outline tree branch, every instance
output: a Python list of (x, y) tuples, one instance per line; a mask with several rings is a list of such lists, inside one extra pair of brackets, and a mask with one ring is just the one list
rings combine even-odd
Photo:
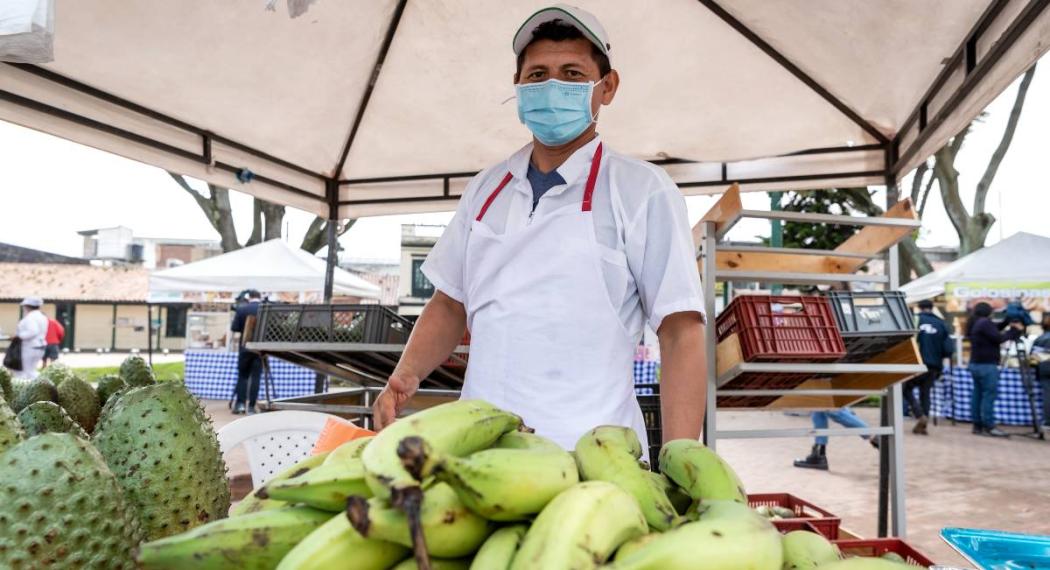
[(954, 152), (950, 146), (941, 147), (935, 154), (936, 160), (934, 166), (934, 172), (937, 178), (943, 204), (949, 217), (959, 236), (966, 235), (970, 221), (970, 217), (960, 197), (958, 183), (958, 172), (954, 167)]
[(1015, 133), (1025, 101), (1028, 90), (1034, 76), (1036, 67), (1034, 64), (1024, 75), (1020, 84), (1003, 134), (998, 146), (992, 155), (985, 171), (976, 188), (974, 199), (973, 213), (975, 216), (985, 213), (986, 201), (987, 196), (998, 170), (1008, 151)]
[(933, 185), (936, 180), (935, 176), (931, 175), (928, 179), (918, 201), (913, 201), (913, 204), (917, 204), (917, 212), (920, 219), (923, 217), (928, 198)]
[(253, 198), (253, 219), (252, 230), (250, 236), (245, 244), (246, 247), (258, 244), (262, 241), (262, 224), (263, 213), (262, 201), (258, 198)]
[(928, 162), (924, 161), (916, 168), (912, 181), (911, 197), (913, 204), (917, 204), (919, 201), (923, 180), (929, 169)]

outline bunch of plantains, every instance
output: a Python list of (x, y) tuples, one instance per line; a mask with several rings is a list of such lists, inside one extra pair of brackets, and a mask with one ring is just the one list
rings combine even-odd
[(798, 531), (782, 536), (765, 515), (749, 508), (742, 484), (732, 468), (699, 442), (679, 439), (665, 444), (658, 460), (663, 473), (654, 473), (641, 461), (642, 447), (632, 429), (602, 425), (582, 436), (572, 453), (527, 430), (519, 417), (481, 401), (464, 400), (438, 406), (400, 420), (374, 437), (353, 440), (326, 454), (312, 456), (274, 477), (233, 508), (230, 517), (142, 545), (137, 561), (146, 569), (271, 568), (290, 570), (345, 568), (360, 570), (406, 569), (557, 570), (606, 568), (616, 570), (809, 570), (908, 569), (902, 562), (872, 558), (840, 560), (838, 548), (816, 533)]

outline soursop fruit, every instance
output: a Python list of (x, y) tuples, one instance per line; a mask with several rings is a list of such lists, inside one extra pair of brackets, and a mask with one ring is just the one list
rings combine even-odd
[(141, 356), (135, 355), (131, 355), (124, 360), (119, 368), (120, 376), (128, 386), (135, 387), (140, 387), (155, 384), (156, 380), (155, 376), (151, 368)]
[(7, 403), (12, 403), (14, 396), (11, 372), (6, 368), (0, 366), (0, 394)]
[(0, 400), (0, 454), (19, 443), (24, 437), (24, 430), (16, 415), (4, 400)]
[(45, 568), (56, 570), (92, 568), (135, 569), (134, 552), (141, 539), (139, 523), (118, 482), (96, 450), (87, 442), (69, 434), (48, 433), (27, 439), (0, 456), (0, 567), (11, 570)]
[(93, 442), (122, 485), (128, 498), (139, 514), (146, 540), (154, 540), (173, 535), (225, 516), (230, 507), (230, 493), (225, 464), (212, 426), (199, 403), (181, 383), (164, 382), (157, 384), (128, 390), (116, 400), (108, 402), (94, 433)]
[(117, 375), (106, 375), (99, 378), (97, 385), (97, 394), (102, 405), (105, 405), (111, 396), (127, 387), (127, 384)]
[(85, 439), (90, 438), (84, 429), (57, 404), (53, 402), (34, 402), (18, 413), (17, 417), (29, 437), (49, 432), (62, 433), (69, 433)]
[(39, 372), (38, 378), (46, 379), (50, 381), (57, 387), (61, 385), (65, 380), (76, 377), (74, 370), (64, 363), (54, 362)]
[(99, 418), (101, 407), (98, 394), (92, 386), (77, 376), (66, 379), (57, 388), (58, 404), (88, 433), (92, 432)]
[(34, 402), (43, 401), (57, 402), (57, 390), (53, 383), (46, 379), (38, 378), (28, 381), (19, 381), (14, 384), (14, 398), (11, 408), (17, 413), (21, 411)]

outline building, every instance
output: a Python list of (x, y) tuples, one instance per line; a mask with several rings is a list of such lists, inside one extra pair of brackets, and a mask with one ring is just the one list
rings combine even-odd
[(339, 267), (344, 269), (381, 288), (381, 293), (377, 301), (380, 305), (393, 306), (398, 306), (400, 274), (399, 260), (363, 259), (349, 259), (340, 262)]
[(137, 264), (149, 269), (165, 269), (197, 261), (223, 253), (220, 243), (214, 240), (138, 237), (134, 236), (131, 229), (123, 226), (86, 230), (78, 232), (83, 238), (83, 258), (105, 264)]
[(434, 286), (421, 271), (422, 264), (444, 230), (444, 226), (426, 225), (412, 225), (406, 224), (401, 226), (401, 250), (400, 277), (398, 287), (398, 312), (403, 315), (413, 317), (421, 314), (424, 304), (434, 295)]

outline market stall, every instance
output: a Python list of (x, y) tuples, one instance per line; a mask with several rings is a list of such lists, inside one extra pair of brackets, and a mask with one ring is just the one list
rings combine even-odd
[[(238, 293), (250, 288), (263, 292), (270, 302), (321, 302), (326, 262), (278, 238), (211, 258), (154, 273), (150, 278), (150, 302), (174, 302), (193, 303), (188, 315), (185, 383), (200, 398), (227, 399), (232, 394), (237, 378), (237, 346), (229, 333), (233, 304)], [(262, 396), (284, 397), (314, 393), (316, 375), (312, 370), (273, 358), (270, 362)], [(334, 293), (351, 302), (378, 297), (379, 288), (341, 269), (334, 269)]]
[[(1021, 375), (1022, 371), (1017, 368), (1002, 368), (994, 410), (997, 423), (1004, 425), (1032, 426), (1032, 409), (1039, 415), (1042, 409), (1042, 401), (1047, 395), (1042, 393), (1041, 385), (1037, 382), (1032, 384), (1034, 403), (1033, 407)], [(957, 421), (972, 422), (970, 405), (973, 392), (973, 380), (969, 371), (962, 367), (953, 367), (945, 370), (944, 375), (936, 382), (931, 391), (931, 414), (936, 417)], [(1043, 418), (1039, 417), (1040, 424)]]

